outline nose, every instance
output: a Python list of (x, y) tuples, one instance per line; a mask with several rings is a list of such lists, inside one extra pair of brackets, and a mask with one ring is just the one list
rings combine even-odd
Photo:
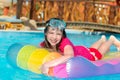
[(55, 34), (52, 36), (55, 40), (57, 37), (57, 35)]

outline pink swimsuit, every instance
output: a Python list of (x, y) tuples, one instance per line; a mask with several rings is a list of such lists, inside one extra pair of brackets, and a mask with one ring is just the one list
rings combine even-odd
[(74, 51), (74, 55), (75, 57), (78, 56), (82, 56), (88, 59), (93, 61), (101, 59), (102, 57), (101, 53), (96, 49), (94, 48), (88, 48), (84, 46), (74, 46), (71, 41), (67, 38), (63, 38), (61, 42), (59, 47), (60, 51), (64, 54), (64, 47), (67, 45), (71, 45), (72, 46)]

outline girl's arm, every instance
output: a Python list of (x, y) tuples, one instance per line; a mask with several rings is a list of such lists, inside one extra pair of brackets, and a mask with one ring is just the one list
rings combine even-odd
[(51, 67), (64, 63), (74, 56), (74, 52), (72, 46), (68, 45), (66, 45), (64, 49), (64, 55), (61, 57), (54, 60), (48, 62), (42, 65), (41, 69), (42, 73), (47, 74), (48, 72), (49, 67)]

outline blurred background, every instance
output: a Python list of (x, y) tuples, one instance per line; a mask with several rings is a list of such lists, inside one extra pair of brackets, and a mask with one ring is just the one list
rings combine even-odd
[(41, 23), (49, 19), (49, 18), (56, 17), (63, 19), (68, 22), (88, 22), (100, 24), (109, 25), (115, 25), (120, 26), (120, 0), (4, 0), (0, 0), (0, 16), (15, 17), (18, 19), (20, 19), (22, 17), (29, 19), (35, 20), (36, 22)]

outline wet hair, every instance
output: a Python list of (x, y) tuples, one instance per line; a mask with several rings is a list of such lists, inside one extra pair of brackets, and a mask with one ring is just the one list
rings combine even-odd
[[(45, 42), (44, 40), (45, 44), (44, 47), (47, 48), (52, 48), (52, 47), (48, 41), (46, 35), (46, 34), (48, 31), (50, 27), (59, 29), (62, 33), (62, 35), (63, 35), (61, 39), (62, 41), (62, 38), (68, 37), (66, 35), (65, 29), (66, 27), (66, 23), (62, 20), (58, 18), (51, 18), (50, 20), (46, 21), (46, 26), (44, 30), (45, 38)], [(60, 41), (56, 46), (56, 50), (59, 51), (58, 47), (59, 48)], [(54, 26), (54, 24), (55, 24), (55, 25)]]

